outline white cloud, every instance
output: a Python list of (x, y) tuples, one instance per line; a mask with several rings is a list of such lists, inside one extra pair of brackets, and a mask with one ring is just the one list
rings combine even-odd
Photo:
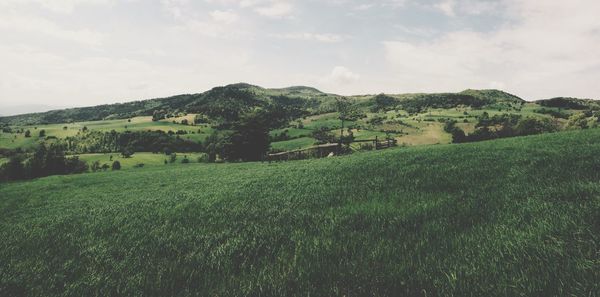
[(228, 24), (231, 24), (235, 22), (239, 19), (239, 17), (236, 13), (229, 11), (225, 11), (215, 10), (210, 13), (211, 17), (216, 21)]
[(280, 18), (287, 17), (291, 15), (293, 11), (293, 6), (291, 3), (280, 1), (272, 1), (271, 3), (257, 7), (254, 10), (259, 14), (267, 17), (276, 18)]
[[(511, 0), (507, 3), (514, 20), (512, 25), (508, 25), (494, 32), (484, 33), (464, 30), (448, 33), (438, 39), (422, 43), (412, 43), (401, 41), (384, 42), (386, 57), (398, 79), (403, 83), (417, 89), (445, 91), (458, 90), (473, 87), (506, 86), (509, 90), (525, 96), (530, 99), (546, 96), (588, 94), (591, 90), (600, 95), (600, 85), (592, 83), (599, 76), (600, 60), (600, 27), (596, 12), (600, 10), (600, 3), (592, 0), (557, 1), (533, 2), (524, 0)], [(582, 73), (592, 73), (585, 77)]]
[(435, 7), (441, 11), (446, 15), (452, 17), (456, 16), (455, 15), (455, 6), (456, 4), (454, 0), (442, 0), (442, 1), (435, 5)]
[(9, 14), (7, 15), (3, 15), (0, 19), (0, 30), (6, 30), (13, 34), (16, 33), (29, 33), (46, 35), (50, 37), (83, 44), (85, 45), (96, 46), (101, 44), (104, 38), (103, 34), (86, 29), (79, 29), (73, 30), (64, 28), (49, 20), (41, 17), (35, 17)]
[(3, 0), (0, 4), (0, 6), (13, 6), (32, 4), (37, 5), (52, 12), (66, 14), (71, 14), (77, 6), (88, 5), (111, 5), (115, 2), (112, 0)]
[(351, 71), (345, 67), (341, 66), (335, 66), (331, 73), (322, 79), (321, 83), (328, 85), (348, 85), (356, 82), (360, 80), (360, 75), (355, 73)]
[(298, 40), (311, 41), (315, 41), (327, 43), (336, 43), (344, 41), (346, 37), (338, 34), (320, 33), (290, 33), (286, 34), (276, 34), (272, 36), (282, 39)]

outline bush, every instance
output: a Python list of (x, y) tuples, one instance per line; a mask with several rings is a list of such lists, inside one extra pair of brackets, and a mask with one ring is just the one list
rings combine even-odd
[(186, 157), (188, 156), (184, 156), (184, 157), (181, 162), (183, 164), (189, 164), (190, 162), (190, 160)]
[(92, 172), (96, 172), (100, 170), (101, 170), (101, 166), (99, 161), (94, 161), (96, 162), (93, 162), (90, 168)]
[(119, 161), (114, 161), (112, 164), (112, 170), (119, 170), (121, 169), (121, 165)]

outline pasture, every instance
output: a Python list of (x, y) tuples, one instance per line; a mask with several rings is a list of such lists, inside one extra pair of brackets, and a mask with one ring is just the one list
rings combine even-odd
[(91, 296), (127, 295), (146, 296), (597, 296), (600, 289), (600, 129), (504, 139), (470, 144), (407, 147), (325, 159), (281, 163), (185, 164), (71, 176), (54, 176), (30, 181), (1, 184), (0, 195), (0, 295)]

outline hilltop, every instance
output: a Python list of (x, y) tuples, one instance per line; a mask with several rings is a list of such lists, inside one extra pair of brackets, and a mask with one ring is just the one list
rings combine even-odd
[[(335, 98), (343, 97), (335, 94), (324, 93), (315, 88), (303, 86), (269, 89), (245, 83), (238, 83), (221, 87), (217, 87), (203, 93), (175, 95), (170, 97), (95, 106), (56, 110), (40, 113), (33, 113), (4, 117), (0, 117), (0, 123), (11, 125), (36, 125), (105, 120), (122, 119), (144, 116), (152, 116), (155, 111), (162, 111), (173, 114), (184, 113), (196, 113), (215, 108), (233, 108), (238, 109), (251, 108), (264, 105), (273, 102), (273, 98), (280, 99), (279, 103), (292, 102), (299, 103), (300, 108), (309, 114), (319, 114), (334, 111)], [(426, 107), (447, 106), (454, 107), (461, 104), (469, 106), (480, 106), (498, 103), (519, 103), (525, 101), (513, 95), (497, 90), (467, 90), (460, 93), (426, 94), (403, 94), (390, 96), (399, 99), (404, 105), (421, 105)], [(359, 102), (372, 99), (376, 95), (365, 95), (363, 96), (349, 96)]]

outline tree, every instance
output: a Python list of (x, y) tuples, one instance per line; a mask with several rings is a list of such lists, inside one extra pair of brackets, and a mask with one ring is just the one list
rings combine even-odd
[(119, 161), (114, 161), (112, 164), (112, 170), (119, 170), (121, 169), (121, 165)]
[(343, 139), (344, 127), (346, 121), (355, 121), (362, 117), (364, 117), (364, 113), (363, 113), (350, 101), (346, 98), (336, 98), (336, 110), (338, 111), (341, 122), (340, 139)]
[(31, 133), (30, 130), (26, 130), (25, 133), (24, 137), (28, 138), (31, 137)]
[(211, 163), (216, 161), (217, 156), (220, 150), (221, 152), (222, 148), (222, 140), (216, 130), (213, 133), (206, 138), (203, 144), (205, 151), (207, 155), (207, 162)]
[(259, 110), (246, 113), (241, 116), (239, 120), (234, 123), (233, 127), (233, 131), (226, 141), (223, 145), (223, 158), (230, 161), (257, 161), (262, 160), (270, 148), (269, 127), (269, 120), (265, 111)]
[(121, 154), (123, 158), (129, 158), (135, 153), (130, 149), (132, 148), (126, 147), (121, 150)]
[(39, 137), (42, 138), (46, 136), (46, 131), (43, 129), (39, 131)]
[(156, 110), (153, 112), (152, 121), (159, 121), (163, 119), (165, 119), (166, 115), (166, 111), (162, 110)]
[(18, 155), (14, 155), (9, 159), (8, 163), (4, 164), (1, 169), (2, 173), (3, 172), (7, 179), (12, 180), (17, 180), (25, 178), (25, 169), (23, 163), (22, 164), (23, 159), (22, 157)]
[(452, 142), (455, 143), (462, 143), (466, 141), (466, 137), (465, 132), (461, 129), (457, 127), (454, 127), (451, 132), (452, 136)]
[(96, 172), (100, 170), (101, 170), (101, 166), (99, 161), (94, 161), (96, 162), (93, 162), (90, 168), (92, 172)]

